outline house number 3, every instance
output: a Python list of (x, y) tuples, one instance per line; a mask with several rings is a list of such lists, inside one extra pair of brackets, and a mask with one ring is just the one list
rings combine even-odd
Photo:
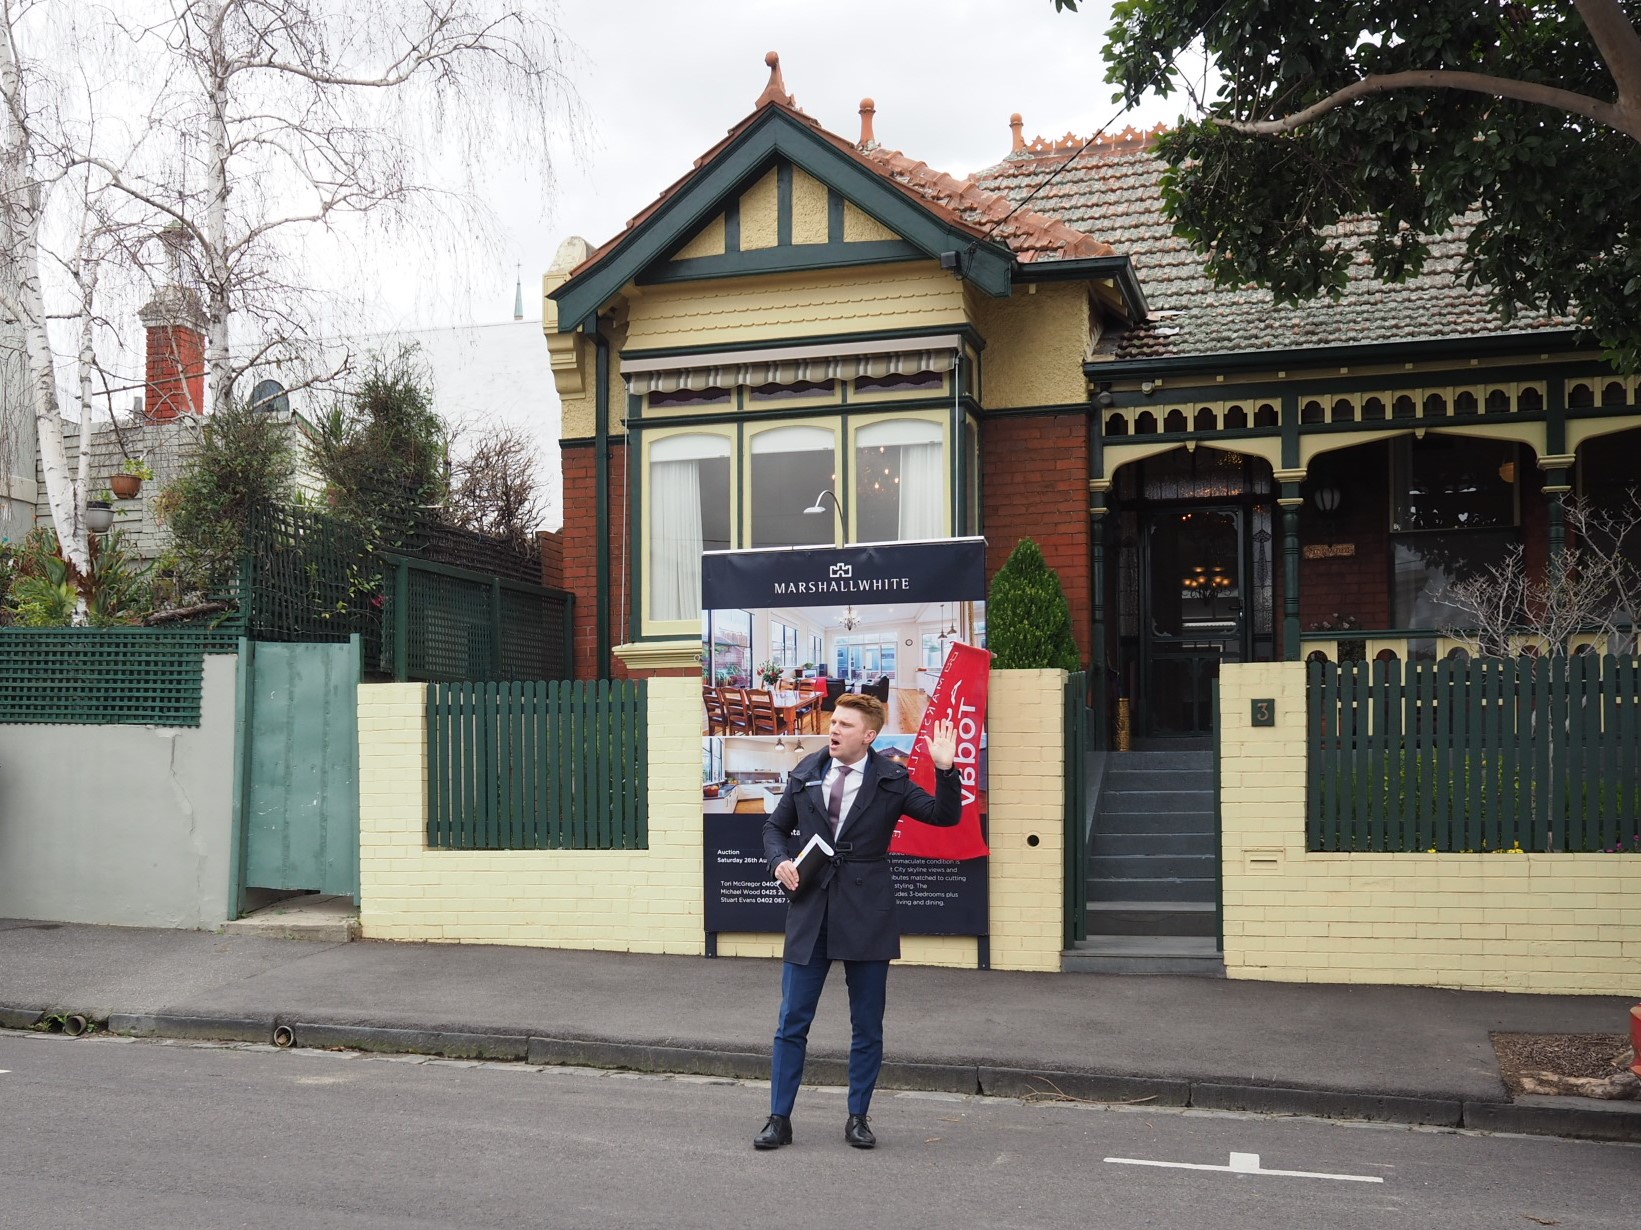
[(1274, 699), (1254, 699), (1251, 703), (1251, 722), (1254, 727), (1273, 727), (1275, 722)]

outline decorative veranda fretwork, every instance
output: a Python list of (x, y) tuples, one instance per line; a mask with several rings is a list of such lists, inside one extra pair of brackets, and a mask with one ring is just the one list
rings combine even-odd
[[(1518, 413), (1538, 413), (1545, 409), (1547, 388), (1545, 380), (1432, 386), (1309, 396), (1299, 391), (1300, 424), (1419, 424), (1505, 417)], [(1276, 430), (1280, 424), (1280, 397), (1264, 397), (1120, 407), (1106, 412), (1103, 431), (1107, 438), (1200, 433), (1252, 429)], [(1641, 406), (1641, 376), (1578, 379), (1568, 382), (1568, 408), (1620, 409)]]
[(1308, 849), (1327, 852), (1593, 852), (1629, 845), (1641, 828), (1641, 658), (1583, 654), (1570, 657), (1308, 664)]

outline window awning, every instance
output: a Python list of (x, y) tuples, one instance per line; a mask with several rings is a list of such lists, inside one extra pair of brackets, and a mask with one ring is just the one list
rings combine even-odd
[(955, 336), (918, 339), (926, 348), (905, 350), (906, 340), (865, 342), (849, 347), (796, 347), (784, 349), (623, 360), (621, 368), (632, 394), (743, 387), (758, 388), (766, 385), (949, 372), (954, 368), (960, 339)]

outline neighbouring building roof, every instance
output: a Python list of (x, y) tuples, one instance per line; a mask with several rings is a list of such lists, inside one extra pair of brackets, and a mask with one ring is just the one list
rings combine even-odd
[(1006, 159), (974, 176), (978, 188), (1020, 201), (1070, 158), (1076, 159), (1031, 199), (1031, 207), (1072, 227), (1099, 235), (1131, 261), (1152, 312), (1149, 320), (1137, 328), (1107, 335), (1098, 358), (1135, 359), (1526, 333), (1573, 328), (1572, 317), (1521, 317), (1506, 325), (1489, 305), (1485, 288), (1466, 288), (1460, 266), (1466, 238), (1459, 232), (1437, 240), (1421, 275), (1396, 285), (1374, 280), (1366, 259), (1339, 300), (1322, 298), (1295, 306), (1277, 305), (1265, 289), (1216, 289), (1186, 242), (1174, 236), (1163, 212), (1159, 180), (1165, 165), (1148, 150), (1155, 132), (1123, 131), (1077, 154), (1084, 142), (1074, 136), (1022, 143), (1016, 123), (1015, 150)]

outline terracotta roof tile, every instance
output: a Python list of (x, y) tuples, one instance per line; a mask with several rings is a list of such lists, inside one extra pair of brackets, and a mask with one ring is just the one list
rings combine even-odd
[(1509, 334), (1572, 328), (1571, 317), (1522, 317), (1506, 325), (1488, 304), (1486, 288), (1465, 286), (1461, 263), (1466, 240), (1462, 230), (1436, 239), (1421, 275), (1396, 285), (1376, 281), (1365, 258), (1358, 258), (1356, 274), (1339, 300), (1324, 298), (1296, 306), (1275, 305), (1268, 292), (1257, 288), (1233, 290), (1214, 287), (1199, 258), (1171, 229), (1162, 212), (1160, 179), (1164, 166), (1148, 149), (1156, 133), (1130, 129), (1100, 141), (1077, 157), (1084, 141), (1073, 136), (1024, 142), (1013, 122), (1016, 152), (975, 177), (980, 188), (1018, 201), (1040, 187), (1057, 166), (1066, 168), (1030, 199), (1030, 208), (1080, 230), (1098, 234), (1131, 260), (1152, 312), (1146, 325), (1105, 338), (1102, 354), (1120, 359), (1242, 352), (1269, 349)]

